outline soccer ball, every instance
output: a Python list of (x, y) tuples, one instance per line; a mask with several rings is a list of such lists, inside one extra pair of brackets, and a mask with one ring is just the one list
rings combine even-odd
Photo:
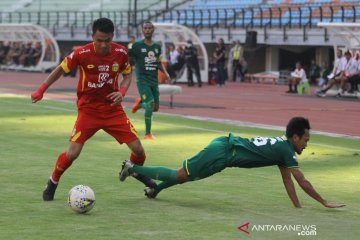
[(88, 212), (94, 207), (95, 203), (95, 196), (94, 192), (90, 187), (83, 185), (77, 185), (72, 188), (69, 192), (68, 197), (68, 206), (73, 210), (78, 213), (84, 213)]

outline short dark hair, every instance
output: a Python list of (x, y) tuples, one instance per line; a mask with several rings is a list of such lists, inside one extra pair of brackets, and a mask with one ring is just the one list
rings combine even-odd
[(301, 138), (304, 134), (306, 129), (310, 130), (311, 127), (310, 126), (309, 120), (303, 117), (293, 117), (289, 122), (286, 127), (286, 137), (289, 138), (296, 134), (297, 135)]
[(145, 24), (152, 24), (150, 25), (154, 26), (152, 22), (148, 20), (146, 20), (142, 22), (142, 26), (143, 28)]
[(114, 25), (112, 21), (110, 19), (106, 18), (99, 18), (93, 22), (92, 30), (93, 34), (97, 31), (99, 31), (105, 33), (114, 33)]

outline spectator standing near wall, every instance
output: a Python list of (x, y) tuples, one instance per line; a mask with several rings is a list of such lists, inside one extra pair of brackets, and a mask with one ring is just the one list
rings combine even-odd
[(179, 51), (176, 49), (174, 45), (170, 45), (169, 48), (169, 61), (168, 65), (167, 70), (172, 80), (173, 79), (176, 77), (176, 73), (175, 69), (179, 61), (180, 55)]
[(194, 46), (191, 40), (188, 40), (186, 46), (184, 50), (184, 56), (187, 68), (187, 74), (188, 86), (194, 86), (193, 77), (193, 73), (194, 73), (197, 79), (198, 84), (198, 88), (202, 86), (202, 83), (200, 74), (200, 70), (199, 66), (197, 49)]
[(240, 80), (241, 82), (245, 81), (245, 75), (248, 71), (248, 64), (245, 58), (243, 56), (242, 59), (241, 57), (239, 61), (240, 65), (239, 63), (240, 67)]
[(232, 52), (234, 45), (235, 47), (236, 41), (233, 41), (229, 47), (229, 51), (227, 56), (227, 58), (228, 56), (227, 61), (228, 59), (226, 68), (227, 72), (226, 72), (227, 74), (227, 80), (230, 81), (234, 81), (233, 76), (233, 56)]
[(244, 74), (243, 74), (242, 70), (242, 66), (240, 62), (243, 57), (243, 48), (239, 40), (235, 41), (235, 44), (231, 49), (229, 53), (229, 60), (231, 55), (232, 63), (232, 81), (236, 82), (237, 78), (237, 76), (240, 76), (241, 80), (242, 80)]
[(225, 59), (226, 53), (226, 49), (224, 43), (224, 41), (221, 37), (218, 41), (217, 46), (213, 55), (214, 59), (215, 59), (217, 67), (217, 72), (216, 81), (218, 86), (221, 87), (225, 84), (226, 76), (225, 63), (226, 57)]

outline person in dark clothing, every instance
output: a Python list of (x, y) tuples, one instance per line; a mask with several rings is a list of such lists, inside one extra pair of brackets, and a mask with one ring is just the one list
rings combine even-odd
[(311, 63), (309, 71), (310, 83), (311, 84), (315, 85), (316, 83), (316, 79), (318, 79), (321, 75), (321, 70), (320, 66), (317, 65), (315, 61), (316, 60), (311, 60)]
[(6, 64), (6, 58), (10, 49), (10, 44), (8, 43), (0, 42), (0, 65), (2, 64)]
[(221, 37), (218, 41), (218, 44), (213, 55), (214, 58), (216, 62), (217, 68), (217, 74), (216, 81), (218, 86), (221, 87), (225, 84), (226, 76), (225, 65), (225, 61), (226, 49), (224, 43), (224, 41)]
[(200, 88), (202, 85), (201, 77), (200, 74), (200, 70), (197, 55), (197, 50), (193, 45), (192, 41), (190, 40), (188, 40), (186, 46), (184, 50), (184, 56), (186, 64), (187, 70), (187, 74), (188, 86), (194, 86), (193, 78), (193, 74), (194, 72), (197, 79), (198, 85)]

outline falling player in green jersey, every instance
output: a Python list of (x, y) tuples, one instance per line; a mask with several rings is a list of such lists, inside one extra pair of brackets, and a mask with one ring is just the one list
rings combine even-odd
[(281, 137), (269, 138), (259, 137), (248, 139), (237, 137), (230, 133), (228, 136), (219, 137), (214, 139), (206, 148), (193, 157), (184, 161), (181, 169), (175, 170), (162, 167), (141, 166), (135, 165), (129, 161), (125, 161), (121, 171), (119, 175), (120, 181), (124, 181), (129, 174), (142, 174), (154, 179), (163, 181), (154, 188), (145, 188), (145, 195), (150, 198), (155, 198), (160, 191), (174, 185), (205, 178), (221, 171), (228, 167), (250, 168), (276, 165), (279, 167), (283, 182), (290, 199), (296, 208), (300, 208), (301, 204), (297, 196), (291, 175), (294, 177), (300, 186), (308, 195), (316, 200), (326, 207), (331, 208), (336, 208), (346, 206), (343, 204), (338, 204), (329, 202), (323, 198), (316, 191), (308, 180), (304, 176), (298, 165), (296, 154), (301, 154), (306, 147), (310, 137), (309, 133), (310, 127), (308, 119), (301, 117), (294, 117), (289, 122), (286, 128), (286, 138)]
[(160, 45), (152, 40), (152, 36), (154, 32), (154, 26), (151, 22), (147, 21), (142, 24), (142, 31), (144, 36), (143, 40), (135, 42), (128, 50), (129, 55), (135, 62), (136, 80), (140, 98), (136, 99), (135, 103), (132, 108), (132, 112), (135, 113), (138, 109), (143, 108), (145, 111), (145, 124), (146, 128), (145, 139), (152, 139), (156, 138), (151, 134), (152, 118), (153, 112), (157, 112), (159, 108), (159, 98), (158, 75), (158, 68), (165, 74), (167, 82), (170, 82), (170, 77), (162, 63), (161, 50)]

